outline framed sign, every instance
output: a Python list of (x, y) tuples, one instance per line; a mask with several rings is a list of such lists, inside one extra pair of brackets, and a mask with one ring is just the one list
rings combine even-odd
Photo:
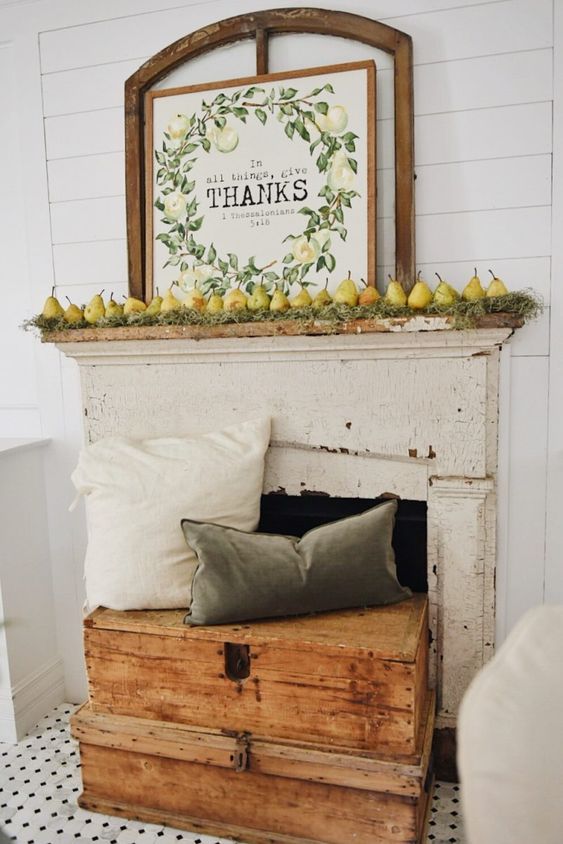
[(145, 95), (146, 207), (146, 294), (149, 299), (157, 285), (162, 291), (176, 281), (185, 290), (197, 283), (204, 293), (239, 286), (248, 290), (257, 280), (271, 288), (277, 284), (289, 289), (300, 284), (324, 285), (327, 277), (332, 288), (349, 273), (375, 284), (376, 260), (375, 133), (375, 63), (367, 61), (163, 90), (151, 90)]

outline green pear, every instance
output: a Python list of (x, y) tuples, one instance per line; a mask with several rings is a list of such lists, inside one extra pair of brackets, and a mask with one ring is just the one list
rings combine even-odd
[(433, 303), (440, 307), (449, 307), (454, 304), (459, 297), (459, 295), (455, 289), (447, 282), (442, 279), (440, 275), (437, 272), (435, 273), (439, 280), (439, 283), (434, 292), (433, 299)]
[(205, 310), (209, 313), (216, 313), (220, 312), (224, 310), (224, 304), (223, 297), (219, 293), (215, 292), (209, 298), (207, 302)]
[(172, 284), (163, 299), (160, 310), (162, 314), (164, 313), (181, 309), (181, 304), (172, 291), (173, 286)]
[(123, 315), (124, 311), (124, 306), (116, 302), (113, 298), (113, 293), (111, 293), (110, 298), (105, 308), (105, 317), (115, 317)]
[(427, 283), (420, 278), (421, 271), (419, 271), (417, 275), (417, 279), (408, 297), (407, 302), (408, 307), (418, 310), (422, 310), (428, 306), (432, 300), (432, 292)]
[(203, 311), (205, 308), (206, 302), (202, 293), (199, 289), (196, 282), (193, 288), (188, 290), (182, 304), (186, 308), (199, 311)]
[(284, 312), (290, 309), (291, 306), (288, 298), (284, 292), (281, 288), (277, 287), (273, 294), (272, 299), (270, 305), (270, 311), (275, 312)]
[(404, 307), (407, 302), (407, 296), (401, 284), (397, 279), (393, 279), (389, 273), (389, 280), (390, 278), (384, 298), (387, 303), (397, 307)]
[(486, 294), (487, 297), (497, 297), (507, 295), (509, 292), (504, 283), (500, 278), (496, 277), (492, 270), (489, 270), (492, 276), (492, 280), (487, 289)]
[(126, 315), (133, 313), (137, 313), (144, 312), (147, 307), (146, 303), (139, 299), (131, 296), (127, 298), (125, 303), (123, 307), (123, 314)]
[(302, 286), (300, 292), (294, 297), (290, 300), (290, 304), (291, 308), (298, 309), (307, 308), (312, 305), (312, 299), (310, 295), (307, 290)]
[(474, 271), (474, 275), (467, 284), (462, 293), (462, 298), (466, 301), (476, 301), (486, 296), (485, 291), (482, 286), (479, 278), (477, 275), (477, 270), (475, 267)]
[(313, 309), (321, 309), (329, 305), (332, 301), (332, 297), (328, 291), (328, 277), (326, 280), (325, 287), (318, 292), (313, 299), (312, 304)]
[(238, 287), (228, 292), (224, 299), (224, 308), (226, 311), (245, 310), (247, 307), (247, 297)]
[(333, 298), (337, 304), (343, 304), (352, 307), (357, 306), (359, 295), (357, 287), (355, 283), (351, 278), (351, 271), (348, 272), (348, 277), (341, 282), (336, 289)]
[(248, 298), (247, 308), (252, 311), (269, 310), (271, 299), (266, 289), (262, 284), (260, 285), (255, 284), (252, 293)]
[(160, 296), (158, 288), (156, 288), (156, 296), (154, 296), (148, 306), (146, 311), (147, 315), (155, 316), (160, 313), (163, 300), (163, 297)]
[(364, 288), (359, 295), (358, 302), (359, 306), (368, 306), (373, 304), (381, 298), (376, 286), (367, 284), (364, 279), (360, 279), (364, 283)]
[(69, 305), (66, 309), (63, 314), (65, 321), (70, 324), (74, 324), (83, 321), (84, 317), (84, 311), (76, 305), (72, 303), (69, 297), (67, 295), (68, 302), (69, 300)]
[(63, 316), (65, 311), (58, 300), (54, 295), (55, 286), (53, 286), (50, 297), (49, 295), (45, 301), (42, 312), (42, 316), (49, 319), (57, 318)]
[(93, 296), (89, 303), (87, 305), (84, 310), (84, 318), (89, 324), (94, 324), (105, 316), (105, 305), (102, 297), (103, 289), (100, 293)]

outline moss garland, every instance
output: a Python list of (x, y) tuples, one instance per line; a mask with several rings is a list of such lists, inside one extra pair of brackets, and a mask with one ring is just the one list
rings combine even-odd
[(434, 304), (423, 310), (394, 306), (381, 299), (371, 305), (351, 307), (332, 303), (322, 309), (294, 309), (284, 312), (238, 310), (209, 313), (185, 308), (149, 316), (143, 311), (115, 317), (102, 318), (94, 326), (84, 320), (74, 323), (67, 323), (63, 317), (49, 318), (38, 315), (24, 322), (22, 327), (26, 330), (38, 330), (45, 338), (53, 331), (132, 326), (185, 325), (212, 326), (228, 323), (273, 322), (290, 320), (307, 321), (313, 318), (335, 324), (361, 319), (378, 319), (423, 316), (449, 316), (454, 318), (454, 329), (470, 329), (480, 316), (493, 313), (509, 313), (528, 321), (538, 316), (543, 311), (543, 302), (532, 289), (508, 293), (499, 297), (484, 298), (469, 302), (460, 300), (447, 307), (440, 307)]

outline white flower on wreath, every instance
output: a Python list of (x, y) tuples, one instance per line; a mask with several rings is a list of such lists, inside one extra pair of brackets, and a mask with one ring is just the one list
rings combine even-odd
[(180, 141), (184, 139), (190, 127), (188, 116), (182, 114), (178, 114), (173, 116), (168, 123), (166, 130), (172, 141)]
[(206, 265), (201, 265), (184, 271), (179, 275), (178, 284), (181, 289), (186, 292), (211, 277), (213, 273), (213, 267)]
[(292, 254), (296, 261), (303, 264), (313, 262), (318, 258), (320, 251), (319, 243), (312, 236), (309, 241), (305, 235), (301, 235), (293, 240), (292, 247)]
[(325, 115), (319, 113), (315, 115), (315, 120), (320, 130), (325, 132), (329, 132), (333, 134), (339, 134), (343, 132), (348, 123), (348, 113), (345, 107), (340, 105), (334, 105), (329, 107)]
[(182, 193), (178, 191), (173, 191), (165, 196), (163, 200), (164, 206), (164, 212), (169, 219), (178, 220), (185, 211), (187, 203), (187, 197)]
[(311, 236), (311, 240), (313, 240), (317, 243), (319, 248), (319, 253), (323, 247), (330, 238), (330, 231), (327, 229), (318, 229), (320, 230)]
[(207, 126), (206, 136), (210, 142), (214, 145), (219, 152), (226, 153), (232, 152), (237, 146), (239, 142), (239, 138), (237, 130), (233, 127), (227, 124), (221, 129), (213, 124)]
[(350, 166), (345, 151), (339, 150), (334, 157), (328, 175), (327, 181), (330, 188), (335, 191), (342, 190), (348, 190), (352, 189), (355, 180), (355, 176), (354, 172)]

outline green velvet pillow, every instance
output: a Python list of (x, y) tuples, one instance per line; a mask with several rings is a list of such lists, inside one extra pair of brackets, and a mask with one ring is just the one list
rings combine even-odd
[(198, 563), (192, 586), (192, 603), (185, 622), (194, 625), (231, 623), (250, 619), (294, 615), (344, 608), (395, 603), (411, 596), (410, 590), (401, 586), (397, 580), (394, 554), (391, 542), (397, 503), (390, 500), (360, 514), (312, 529), (301, 538), (263, 533), (249, 533), (227, 527), (184, 519), (181, 525), (187, 542), (196, 554)]

